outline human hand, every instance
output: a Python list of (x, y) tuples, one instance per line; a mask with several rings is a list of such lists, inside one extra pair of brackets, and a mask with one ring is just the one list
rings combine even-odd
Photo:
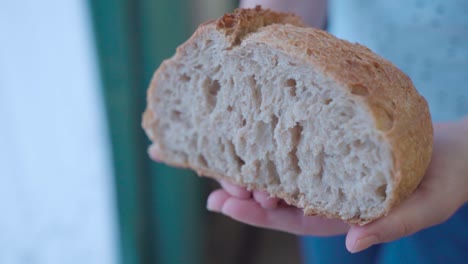
[(270, 198), (264, 193), (257, 191), (249, 192), (245, 189), (224, 181), (220, 182), (223, 188), (215, 191), (208, 197), (207, 208), (212, 211), (219, 212), (236, 220), (251, 225), (283, 231), (298, 235), (328, 236), (347, 233), (346, 244), (347, 249), (353, 253), (361, 251), (375, 244), (389, 242), (443, 222), (452, 216), (462, 205), (468, 201), (468, 118), (458, 122), (434, 125), (434, 146), (432, 159), (425, 176), (419, 186), (411, 196), (387, 215), (364, 226), (350, 225), (338, 220), (332, 220), (314, 216), (304, 216), (301, 210), (283, 203), (275, 198)]
[(220, 181), (222, 188), (212, 192), (208, 198), (207, 205), (208, 210), (221, 213), (238, 221), (254, 226), (282, 231), (298, 235), (328, 236), (342, 234), (347, 232), (350, 226), (339, 220), (332, 220), (317, 216), (305, 216), (302, 210), (288, 205), (278, 198), (270, 198), (265, 192), (257, 191), (250, 192), (243, 188), (235, 185), (224, 180)]

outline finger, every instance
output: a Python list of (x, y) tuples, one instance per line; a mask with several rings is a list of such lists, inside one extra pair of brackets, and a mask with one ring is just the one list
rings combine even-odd
[(247, 200), (231, 197), (226, 200), (222, 208), (221, 212), (226, 215), (238, 221), (254, 226), (273, 229), (295, 234), (298, 235), (306, 235), (325, 236), (336, 235), (346, 233), (350, 226), (339, 220), (331, 220), (315, 216), (305, 216), (301, 209), (289, 206), (279, 207), (275, 209), (268, 210), (263, 208), (256, 202), (252, 199)]
[(149, 155), (152, 160), (157, 162), (161, 162), (161, 158), (158, 156), (158, 152), (156, 147), (153, 143), (148, 149), (147, 151)]
[(248, 199), (251, 197), (251, 193), (244, 188), (242, 187), (231, 183), (226, 180), (221, 180), (219, 181), (222, 187), (231, 195), (241, 199)]
[(375, 244), (392, 241), (412, 234), (424, 228), (432, 226), (440, 223), (447, 219), (450, 214), (446, 210), (447, 207), (440, 203), (445, 199), (437, 199), (436, 195), (432, 195), (427, 191), (423, 189), (418, 189), (413, 195), (392, 211), (389, 215), (364, 226), (353, 226), (348, 233), (346, 240), (346, 246), (349, 251), (353, 253), (361, 251)]
[(258, 202), (263, 208), (268, 209), (273, 209), (277, 208), (278, 203), (280, 199), (268, 196), (270, 195), (265, 192), (261, 191), (253, 191), (253, 196), (254, 200)]
[(231, 196), (224, 189), (219, 189), (214, 191), (208, 196), (207, 203), (207, 208), (209, 211), (220, 212), (221, 212), (222, 207), (227, 199)]

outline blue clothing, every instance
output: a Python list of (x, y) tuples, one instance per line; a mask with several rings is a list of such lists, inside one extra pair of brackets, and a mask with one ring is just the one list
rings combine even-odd
[[(331, 0), (329, 10), (330, 32), (341, 38), (368, 46), (373, 51), (391, 61), (410, 76), (417, 89), (428, 100), (433, 122), (455, 120), (468, 115), (468, 0)], [(468, 205), (464, 205), (456, 214), (443, 224), (421, 231), (411, 236), (386, 244), (374, 246), (361, 253), (352, 255), (346, 251), (344, 244), (344, 236), (329, 238), (304, 237), (302, 246), (306, 263), (377, 263), (381, 264), (394, 263), (468, 263)]]

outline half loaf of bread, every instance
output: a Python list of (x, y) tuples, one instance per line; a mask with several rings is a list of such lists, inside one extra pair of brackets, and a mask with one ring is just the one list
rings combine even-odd
[(344, 220), (350, 223), (364, 224), (385, 214), (415, 189), (423, 176), (431, 158), (433, 129), (426, 101), (418, 93), (408, 77), (388, 61), (376, 55), (366, 47), (341, 40), (323, 31), (307, 27), (295, 15), (278, 13), (258, 7), (254, 9), (238, 9), (232, 14), (227, 14), (218, 20), (202, 24), (190, 39), (178, 48), (175, 55), (162, 63), (153, 78), (148, 93), (148, 106), (144, 115), (143, 126), (163, 162), (174, 166), (190, 168), (204, 176), (227, 180), (250, 189), (267, 191), (271, 196), (282, 198), (289, 204), (303, 209), (306, 215), (321, 215)]

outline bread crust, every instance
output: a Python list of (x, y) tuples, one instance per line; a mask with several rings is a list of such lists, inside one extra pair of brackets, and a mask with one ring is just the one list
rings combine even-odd
[[(374, 119), (376, 128), (381, 132), (382, 138), (390, 144), (393, 158), (393, 172), (394, 192), (391, 194), (385, 210), (382, 214), (388, 214), (389, 210), (398, 204), (415, 190), (427, 169), (432, 154), (433, 128), (426, 100), (416, 90), (409, 77), (388, 61), (378, 56), (366, 47), (339, 39), (321, 30), (305, 27), (298, 17), (291, 14), (278, 13), (258, 7), (254, 9), (238, 9), (232, 14), (227, 14), (220, 19), (202, 24), (188, 41), (177, 49), (177, 53), (181, 53), (188, 46), (198, 41), (206, 32), (215, 30), (224, 35), (230, 49), (238, 48), (247, 43), (261, 44), (281, 51), (299, 61), (307, 63), (348, 89), (350, 95), (359, 99)], [(171, 64), (171, 60), (166, 60), (156, 72), (148, 91), (148, 107), (143, 116), (143, 126), (151, 140), (157, 144), (157, 137), (153, 128), (155, 120), (150, 106), (155, 103), (150, 99), (157, 88), (157, 76)], [(212, 171), (186, 164), (176, 164), (162, 156), (161, 160), (171, 165), (193, 169), (200, 175), (218, 179), (233, 179)], [(306, 210), (305, 215), (320, 215), (332, 218), (341, 218), (317, 207), (316, 210)], [(284, 193), (274, 193), (273, 195), (283, 199), (289, 204), (298, 206), (297, 201)], [(374, 219), (363, 219), (358, 216), (346, 221), (352, 224), (365, 224)], [(234, 182), (250, 189), (263, 190), (260, 186), (238, 182)]]

